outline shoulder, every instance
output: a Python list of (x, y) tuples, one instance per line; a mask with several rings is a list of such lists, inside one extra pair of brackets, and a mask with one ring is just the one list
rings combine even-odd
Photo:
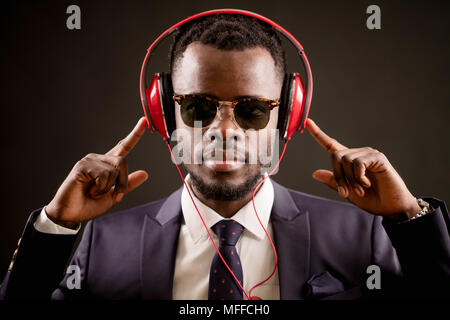
[(340, 225), (345, 225), (353, 227), (360, 225), (372, 225), (374, 220), (375, 216), (367, 212), (348, 202), (334, 200), (298, 191), (278, 185), (279, 187), (284, 188), (289, 194), (293, 201), (300, 211), (308, 212), (311, 223), (323, 223), (324, 226), (331, 225), (336, 227)]
[(101, 223), (105, 224), (113, 222), (113, 223), (126, 222), (124, 221), (135, 220), (140, 221), (144, 219), (145, 215), (150, 214), (156, 214), (166, 199), (166, 198), (161, 199), (150, 202), (134, 207), (114, 212), (109, 213), (96, 219), (95, 218), (96, 223)]
[(134, 207), (118, 211), (105, 214), (89, 222), (86, 228), (89, 226), (94, 233), (106, 233), (110, 235), (117, 235), (132, 234), (135, 230), (137, 235), (142, 228), (146, 216), (155, 217), (168, 197), (160, 199)]

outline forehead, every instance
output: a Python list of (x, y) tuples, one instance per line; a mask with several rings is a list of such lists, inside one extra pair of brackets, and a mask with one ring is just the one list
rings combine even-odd
[(279, 97), (281, 89), (281, 82), (277, 76), (277, 72), (274, 61), (270, 53), (267, 49), (260, 47), (249, 48), (242, 50), (221, 50), (209, 45), (205, 45), (198, 42), (190, 43), (177, 62), (172, 76), (174, 91), (181, 94), (198, 93), (207, 93), (224, 100), (230, 100), (236, 97), (245, 95), (262, 97), (275, 99)]

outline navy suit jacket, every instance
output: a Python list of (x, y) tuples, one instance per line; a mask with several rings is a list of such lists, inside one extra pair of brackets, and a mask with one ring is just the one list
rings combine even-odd
[[(279, 261), (278, 268), (281, 299), (332, 299), (429, 297), (448, 298), (450, 266), (449, 214), (444, 203), (436, 199), (426, 198), (436, 210), (432, 213), (418, 219), (399, 224), (367, 213), (350, 204), (326, 199), (290, 190), (274, 182), (275, 197), (271, 215), (275, 244)], [(10, 267), (3, 282), (0, 293), (3, 299), (37, 298), (46, 299), (171, 299), (178, 238), (182, 220), (180, 188), (167, 198), (127, 210), (102, 216), (87, 223), (80, 242), (69, 264), (79, 266), (81, 273), (81, 289), (68, 289), (66, 269), (78, 236), (45, 234), (34, 230), (33, 223), (42, 209), (35, 210), (29, 218)], [(378, 265), (381, 271), (381, 289), (369, 290), (366, 285), (368, 276), (367, 269), (369, 265)]]

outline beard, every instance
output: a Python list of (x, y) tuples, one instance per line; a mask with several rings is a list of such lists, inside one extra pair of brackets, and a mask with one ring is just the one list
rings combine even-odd
[(243, 198), (253, 191), (254, 188), (263, 176), (260, 166), (247, 167), (247, 172), (245, 175), (246, 179), (242, 183), (238, 184), (230, 183), (226, 181), (221, 181), (221, 183), (209, 183), (194, 172), (186, 169), (190, 176), (193, 187), (201, 193), (205, 198), (217, 201), (235, 201)]

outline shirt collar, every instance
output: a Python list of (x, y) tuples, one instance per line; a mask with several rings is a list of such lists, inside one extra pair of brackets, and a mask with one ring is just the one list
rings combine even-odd
[[(208, 234), (193, 204), (185, 185), (182, 192), (181, 201), (182, 211), (185, 223), (188, 228), (192, 240), (196, 243), (201, 239), (208, 239)], [(261, 222), (265, 229), (267, 229), (274, 199), (274, 193), (273, 184), (268, 177), (255, 195), (255, 205)], [(251, 199), (247, 204), (242, 207), (235, 215), (230, 218), (241, 224), (247, 230), (259, 239), (263, 239), (266, 235), (255, 213)], [(200, 212), (207, 227), (211, 230), (211, 227), (221, 220), (225, 219), (215, 211), (200, 201), (194, 194), (190, 185), (190, 177), (188, 173), (186, 180), (190, 193), (197, 207)]]

